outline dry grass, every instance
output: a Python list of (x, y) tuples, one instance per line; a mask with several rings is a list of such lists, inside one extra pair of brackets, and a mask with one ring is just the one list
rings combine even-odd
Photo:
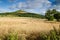
[(58, 28), (60, 23), (58, 22), (49, 22), (44, 20), (46, 19), (38, 19), (32, 18), (28, 18), (24, 17), (26, 18), (22, 17), (0, 17), (0, 36), (3, 35), (7, 34), (12, 31), (13, 32), (24, 33), (28, 33), (26, 34), (34, 32), (35, 33), (42, 31), (48, 31), (52, 29), (54, 28), (51, 26), (56, 26), (54, 27)]

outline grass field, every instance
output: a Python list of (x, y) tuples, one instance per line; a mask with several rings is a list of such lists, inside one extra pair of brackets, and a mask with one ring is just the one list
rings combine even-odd
[[(29, 18), (29, 17), (0, 17), (0, 38), (1, 40), (8, 40), (9, 37), (11, 40), (13, 40), (13, 39), (15, 40), (14, 37), (12, 34), (10, 36), (7, 36), (7, 35), (9, 35), (10, 33), (14, 33), (15, 34), (15, 33), (18, 33), (18, 37), (20, 37), (19, 39), (21, 38), (20, 36), (22, 35), (24, 38), (22, 38), (21, 40), (25, 40), (26, 39), (25, 37), (28, 36), (28, 39), (27, 40), (32, 40), (36, 38), (38, 39), (36, 35), (40, 35), (38, 33), (40, 33), (40, 32), (50, 32), (50, 30), (52, 30), (53, 29), (53, 25), (57, 29), (59, 28), (60, 22), (56, 22), (56, 21), (46, 21), (46, 19), (39, 19), (39, 18)], [(15, 36), (17, 40), (17, 36)], [(7, 36), (7, 39), (6, 36)], [(10, 37), (11, 36), (11, 38)], [(31, 37), (31, 36), (33, 36)], [(12, 39), (11, 38), (12, 38)]]
[[(33, 18), (21, 17), (0, 17), (0, 34), (7, 34), (9, 31), (10, 30), (11, 31), (15, 31), (19, 33), (23, 33), (23, 32), (27, 33), (36, 32), (44, 31), (48, 31), (52, 29), (53, 29), (53, 27), (54, 25), (57, 29), (60, 23), (58, 22), (49, 22), (44, 20), (46, 19), (39, 19), (35, 18), (37, 19)], [(3, 33), (3, 32), (4, 32), (5, 33)]]

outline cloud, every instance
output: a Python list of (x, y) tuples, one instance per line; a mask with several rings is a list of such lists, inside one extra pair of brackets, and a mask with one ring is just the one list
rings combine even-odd
[(16, 5), (14, 4), (11, 6), (9, 6), (9, 9), (13, 10), (16, 9)]
[(51, 5), (51, 3), (47, 0), (32, 0), (34, 1), (29, 0), (26, 2), (27, 8), (31, 9), (40, 8), (38, 9), (45, 7), (43, 6), (47, 7), (50, 7)]
[[(34, 9), (39, 8), (37, 9), (43, 8), (47, 8), (51, 7), (51, 2), (47, 0), (27, 0), (24, 2), (19, 2), (17, 3), (15, 8), (24, 9)], [(13, 9), (13, 6), (12, 7)]]
[(54, 7), (55, 9), (60, 10), (60, 5), (55, 5)]
[(25, 9), (29, 6), (24, 2), (20, 2), (15, 6), (19, 9)]
[(55, 10), (60, 11), (60, 5), (54, 5), (49, 9), (57, 9)]
[[(51, 9), (54, 8), (52, 6), (52, 2), (51, 2), (48, 0), (24, 0), (26, 1), (21, 2), (23, 1), (17, 2), (17, 4), (14, 4), (10, 6), (10, 9), (16, 10), (17, 9), (21, 9), (25, 10), (29, 12), (33, 12), (37, 13), (35, 12), (39, 13), (37, 12), (41, 13), (45, 13), (47, 9)], [(51, 8), (51, 7), (52, 7), (53, 8)]]

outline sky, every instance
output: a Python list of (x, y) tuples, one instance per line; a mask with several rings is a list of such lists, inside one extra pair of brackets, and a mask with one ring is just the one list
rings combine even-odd
[(12, 12), (18, 10), (24, 10), (28, 12), (39, 13), (39, 14), (43, 14), (49, 9), (58, 9), (56, 10), (60, 11), (60, 0), (0, 0), (0, 12)]

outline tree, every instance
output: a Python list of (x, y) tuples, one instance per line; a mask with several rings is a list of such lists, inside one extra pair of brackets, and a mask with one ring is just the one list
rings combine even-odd
[(53, 15), (57, 13), (56, 9), (52, 9), (51, 11), (51, 15), (52, 13)]
[(46, 14), (45, 12), (45, 17), (50, 21), (54, 20), (54, 15), (53, 17), (54, 13), (52, 12), (56, 12), (54, 10), (50, 11), (52, 10), (47, 10)]
[(54, 14), (54, 18), (58, 21), (60, 21), (60, 12), (56, 12), (58, 13)]

